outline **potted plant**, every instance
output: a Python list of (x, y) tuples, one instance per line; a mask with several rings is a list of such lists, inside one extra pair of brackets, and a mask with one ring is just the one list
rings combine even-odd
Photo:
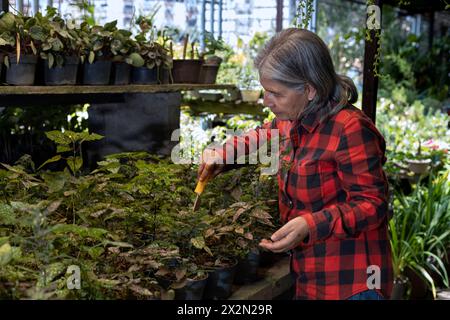
[(3, 61), (7, 68), (6, 77), (6, 83), (13, 85), (33, 85), (35, 80), (36, 66), (41, 42), (45, 40), (45, 33), (43, 27), (39, 25), (39, 21), (35, 18), (16, 15), (8, 12), (2, 14), (0, 18), (0, 45), (1, 49), (5, 55)]
[(133, 67), (132, 70), (132, 83), (137, 84), (156, 84), (160, 78), (160, 71), (166, 69), (170, 69), (172, 60), (167, 51), (162, 45), (155, 41), (146, 39), (145, 33), (142, 33), (136, 36), (136, 39), (134, 51), (130, 56), (131, 63)]
[(44, 69), (44, 81), (46, 85), (75, 85), (77, 80), (77, 76), (80, 59), (80, 55), (82, 48), (82, 42), (79, 36), (77, 28), (73, 20), (66, 21), (59, 16), (55, 8), (48, 7), (46, 16), (42, 16), (40, 12), (36, 14), (36, 18), (40, 20), (45, 27), (46, 37), (42, 43), (40, 57), (45, 60)]
[(112, 66), (113, 54), (111, 50), (111, 41), (113, 32), (116, 31), (117, 20), (107, 23), (103, 26), (95, 26), (91, 27), (86, 21), (81, 24), (80, 33), (83, 40), (83, 51), (81, 59), (84, 64), (83, 73), (83, 84), (94, 85), (109, 85)]
[(417, 152), (414, 156), (410, 156), (406, 161), (411, 172), (412, 171), (414, 174), (419, 175), (423, 175), (429, 172), (431, 163), (432, 161), (430, 157), (425, 154), (422, 153), (421, 141), (419, 139), (419, 144)]
[(116, 85), (125, 85), (130, 83), (131, 79), (131, 68), (132, 60), (130, 56), (135, 45), (134, 41), (131, 37), (132, 33), (130, 31), (121, 29), (117, 29), (112, 32), (111, 39), (111, 51), (113, 55), (112, 83)]
[[(186, 34), (183, 39), (183, 49), (181, 59), (174, 59), (172, 72), (173, 78), (174, 83), (189, 83), (194, 84), (199, 83), (199, 79), (201, 67), (203, 63), (197, 49), (197, 41), (195, 38), (190, 43), (189, 40), (190, 34)], [(190, 59), (186, 59), (188, 45), (190, 48)], [(173, 49), (171, 44), (171, 54), (173, 58), (174, 56)]]
[(412, 294), (424, 285), (430, 289), (433, 297), (436, 296), (435, 280), (432, 276), (433, 271), (448, 286), (448, 279), (443, 260), (449, 240), (450, 234), (448, 227), (450, 220), (448, 195), (449, 191), (448, 181), (446, 175), (436, 177), (430, 177), (427, 186), (416, 185), (412, 194), (406, 196), (399, 192), (395, 192), (394, 209), (395, 213), (389, 223), (390, 241), (394, 274), (394, 290), (392, 294), (392, 299), (404, 298), (397, 295), (404, 289), (406, 278), (412, 286)]
[(223, 59), (215, 54), (220, 51), (224, 51), (228, 49), (222, 39), (217, 40), (212, 33), (206, 32), (204, 40), (205, 40), (205, 45), (206, 51), (201, 54), (202, 58), (204, 62), (201, 67), (199, 82), (207, 84), (215, 84), (220, 65), (222, 63)]
[(254, 71), (249, 64), (245, 64), (242, 69), (240, 73), (238, 87), (239, 85), (242, 101), (252, 103), (256, 103), (259, 99), (261, 95), (261, 89), (258, 81)]

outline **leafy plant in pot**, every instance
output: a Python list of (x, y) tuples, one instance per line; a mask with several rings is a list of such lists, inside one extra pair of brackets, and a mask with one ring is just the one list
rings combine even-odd
[[(173, 67), (172, 71), (174, 83), (190, 83), (194, 84), (199, 83), (199, 79), (201, 67), (203, 63), (196, 47), (197, 45), (197, 41), (195, 38), (189, 43), (189, 34), (186, 34), (183, 39), (183, 48), (182, 59), (173, 59)], [(190, 59), (186, 59), (187, 48), (190, 43)], [(171, 44), (171, 54), (173, 58), (174, 56), (173, 49)]]
[(46, 32), (46, 37), (42, 44), (40, 56), (45, 62), (44, 80), (46, 85), (76, 85), (78, 69), (83, 44), (82, 40), (79, 36), (78, 29), (73, 20), (66, 21), (59, 16), (55, 8), (48, 7), (46, 16), (43, 16), (39, 13), (36, 14), (36, 18), (41, 20)]
[(261, 95), (261, 89), (254, 70), (252, 68), (249, 64), (243, 66), (240, 72), (238, 85), (240, 90), (242, 101), (252, 103), (256, 103), (259, 99)]
[(172, 59), (165, 48), (157, 42), (153, 41), (148, 41), (145, 36), (145, 34), (140, 34), (136, 36), (135, 48), (133, 53), (131, 53), (129, 58), (132, 65), (132, 83), (139, 84), (155, 84), (161, 81), (161, 70), (170, 70), (172, 63)]
[(41, 42), (45, 40), (45, 34), (44, 29), (36, 18), (17, 15), (8, 12), (2, 14), (0, 18), (0, 47), (4, 54), (3, 62), (7, 68), (6, 77), (6, 83), (13, 85), (33, 85), (35, 80), (36, 66)]
[(130, 83), (131, 79), (131, 67), (132, 61), (130, 55), (132, 51), (135, 46), (135, 41), (131, 37), (132, 33), (127, 30), (119, 29), (112, 32), (111, 38), (111, 51), (113, 55), (113, 68), (112, 83), (116, 85), (125, 85)]
[[(412, 194), (406, 196), (399, 192), (395, 193), (394, 208), (395, 213), (389, 224), (390, 240), (395, 281), (392, 299), (402, 299), (405, 295), (405, 285), (407, 281), (420, 280), (431, 290), (432, 296), (436, 298), (436, 288), (435, 281), (437, 277), (448, 287), (448, 277), (443, 260), (449, 241), (450, 231), (447, 227), (450, 223), (449, 200), (449, 189), (447, 175), (442, 175), (437, 177), (430, 177), (426, 188), (417, 183)], [(423, 296), (426, 292), (416, 293), (423, 283), (412, 282), (411, 297), (416, 298)], [(403, 290), (399, 290), (399, 286), (403, 286)], [(413, 272), (415, 276), (411, 276)]]
[(80, 35), (83, 40), (83, 52), (80, 60), (84, 63), (83, 74), (83, 83), (90, 85), (109, 85), (112, 66), (113, 54), (111, 50), (112, 33), (117, 30), (117, 20), (111, 22), (107, 23), (103, 26), (95, 26), (91, 27), (86, 21), (81, 24)]
[(211, 84), (215, 84), (220, 65), (222, 63), (223, 59), (215, 54), (218, 52), (225, 51), (228, 49), (222, 39), (215, 39), (213, 34), (207, 31), (204, 38), (206, 51), (201, 54), (201, 58), (204, 62), (201, 67), (199, 79), (199, 83)]

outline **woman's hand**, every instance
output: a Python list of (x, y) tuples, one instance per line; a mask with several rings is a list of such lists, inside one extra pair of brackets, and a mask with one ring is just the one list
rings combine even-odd
[(223, 164), (224, 160), (215, 150), (211, 149), (205, 149), (202, 154), (201, 163), (198, 170), (198, 176), (200, 181), (208, 180), (213, 178), (219, 174), (219, 173), (223, 172), (225, 168), (225, 164)]
[(294, 248), (295, 247), (308, 236), (309, 232), (308, 226), (306, 220), (302, 217), (296, 217), (288, 222), (271, 236), (271, 241), (266, 239), (260, 240), (262, 241), (258, 244), (262, 247), (268, 250), (275, 252), (284, 252)]

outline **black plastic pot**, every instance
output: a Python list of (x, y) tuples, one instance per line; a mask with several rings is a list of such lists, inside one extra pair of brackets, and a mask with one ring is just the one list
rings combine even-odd
[(128, 63), (122, 62), (116, 62), (114, 63), (113, 64), (113, 71), (112, 75), (113, 81), (111, 82), (115, 85), (126, 85), (130, 83), (131, 75), (131, 67)]
[(173, 67), (172, 72), (174, 83), (187, 83), (194, 84), (199, 83), (199, 79), (200, 71), (203, 60), (195, 59), (187, 59), (183, 60), (182, 59), (178, 60), (173, 60)]
[(393, 300), (404, 300), (408, 287), (408, 281), (403, 279), (395, 279), (394, 282), (392, 290), (390, 299)]
[(85, 61), (84, 67), (83, 80), (83, 84), (90, 85), (107, 85), (109, 84), (112, 66), (112, 62), (109, 60), (98, 60), (91, 64)]
[(170, 74), (170, 70), (164, 68), (160, 68), (159, 71), (159, 82), (162, 84), (169, 84), (171, 83)]
[(277, 262), (281, 260), (283, 258), (287, 256), (287, 254), (285, 253), (275, 253), (271, 251), (267, 251), (263, 250), (260, 253), (260, 262), (259, 266), (262, 267), (269, 267), (273, 265)]
[(208, 280), (205, 288), (204, 295), (204, 299), (215, 299), (213, 300), (222, 299), (227, 299), (231, 295), (232, 291), (232, 287), (237, 267), (237, 262), (236, 260), (228, 266), (221, 267), (209, 272)]
[(74, 56), (70, 57), (65, 57), (64, 65), (60, 67), (59, 66), (55, 66), (49, 69), (48, 64), (48, 60), (45, 61), (44, 72), (44, 78), (45, 84), (50, 86), (55, 85), (75, 85), (77, 80), (78, 65), (80, 60), (79, 57)]
[(178, 300), (201, 300), (203, 297), (204, 290), (208, 279), (208, 274), (206, 273), (204, 277), (204, 278), (197, 280), (191, 279), (187, 279), (186, 284), (185, 286), (181, 288), (175, 289), (175, 299)]
[(16, 63), (16, 55), (9, 55), (9, 59), (10, 65), (6, 72), (6, 83), (13, 85), (23, 85), (25, 86), (34, 84), (36, 71), (36, 66), (38, 58), (34, 55), (21, 55), (20, 58), (19, 64)]
[(2, 54), (0, 54), (0, 82), (2, 81), (3, 77), (2, 78), (3, 72), (2, 74), (3, 70), (4, 60), (4, 55)]
[(158, 84), (157, 69), (156, 67), (149, 69), (145, 67), (132, 67), (131, 83), (136, 84)]
[(241, 285), (251, 283), (259, 280), (258, 269), (260, 262), (260, 253), (257, 251), (251, 251), (245, 258), (240, 260), (237, 267), (234, 279), (234, 283)]

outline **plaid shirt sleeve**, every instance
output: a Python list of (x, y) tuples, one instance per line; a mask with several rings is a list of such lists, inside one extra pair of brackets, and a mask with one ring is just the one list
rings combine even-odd
[(384, 155), (385, 144), (383, 138), (367, 118), (352, 118), (344, 124), (335, 153), (335, 158), (337, 165), (337, 172), (341, 185), (347, 196), (347, 202), (334, 205), (319, 211), (302, 215), (306, 219), (309, 229), (309, 235), (301, 245), (310, 245), (325, 240), (330, 237), (342, 238), (356, 237), (362, 232), (369, 231), (377, 228), (386, 219), (387, 209), (388, 187), (382, 166), (386, 159)]

